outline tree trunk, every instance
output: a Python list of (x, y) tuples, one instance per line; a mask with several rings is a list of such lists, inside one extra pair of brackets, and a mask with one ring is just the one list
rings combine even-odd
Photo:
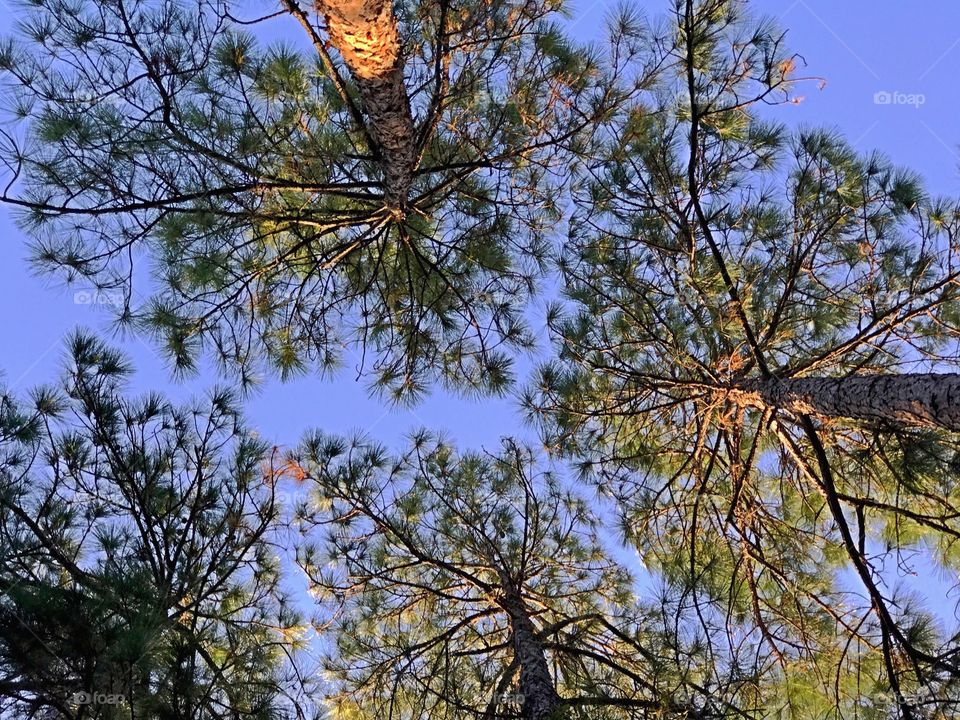
[(794, 413), (868, 421), (879, 421), (899, 425), (940, 428), (960, 432), (960, 374), (904, 374), (855, 376), (841, 378), (753, 379), (740, 382), (731, 390), (729, 398), (739, 405), (783, 410)]
[(331, 42), (343, 58), (350, 71), (359, 93), (363, 109), (368, 119), (368, 128), (380, 154), (384, 178), (384, 193), (386, 206), (396, 213), (402, 214), (406, 208), (416, 162), (416, 136), (409, 99), (403, 80), (403, 61), (397, 24), (390, 0), (317, 0), (318, 11), (325, 17)]
[(547, 662), (543, 647), (536, 635), (535, 629), (524, 601), (517, 590), (508, 590), (500, 604), (508, 614), (510, 619), (513, 646), (516, 659), (520, 668), (520, 692), (523, 697), (522, 716), (531, 720), (546, 720), (556, 717), (556, 713), (562, 702), (556, 690)]

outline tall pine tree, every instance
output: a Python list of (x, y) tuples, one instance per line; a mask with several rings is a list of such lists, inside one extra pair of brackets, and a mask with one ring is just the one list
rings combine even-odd
[[(560, 3), (427, 0), (398, 7), (372, 0), (325, 0), (315, 9), (289, 0), (278, 14), (267, 4), (257, 20), (218, 0), (73, 2), (46, 0), (29, 5), (17, 34), (0, 49), (5, 114), (15, 122), (0, 153), (12, 179), (2, 199), (20, 209), (21, 226), (33, 236), (36, 264), (59, 277), (125, 293), (119, 318), (155, 336), (180, 369), (190, 370), (205, 350), (251, 383), (269, 369), (282, 376), (341, 363), (343, 344), (360, 341), (374, 387), (399, 398), (414, 396), (436, 380), (485, 391), (502, 391), (510, 378), (511, 350), (529, 349), (534, 341), (522, 313), (543, 272), (548, 233), (558, 219), (565, 158), (616, 98), (600, 83), (591, 55), (575, 50), (550, 23)], [(259, 39), (279, 31), (291, 40), (269, 43)]]
[(269, 450), (244, 427), (231, 392), (216, 391), (203, 401), (177, 408), (158, 395), (130, 399), (121, 392), (129, 369), (123, 357), (93, 338), (76, 334), (70, 341), (63, 385), (37, 389), (27, 400), (3, 394), (0, 422), (0, 713), (10, 717), (81, 718), (262, 719), (298, 716), (303, 687), (292, 681), (301, 623), (279, 586), (280, 566), (273, 546), (277, 471), (264, 461)]
[(326, 672), (334, 684), (329, 699), (337, 717), (390, 718), (529, 718), (533, 720), (568, 718), (708, 718), (736, 712), (752, 682), (729, 662), (730, 656), (709, 656), (700, 642), (664, 621), (674, 617), (655, 604), (638, 602), (631, 578), (608, 553), (590, 504), (569, 490), (529, 450), (507, 439), (498, 453), (460, 453), (439, 437), (423, 432), (412, 437), (409, 449), (397, 457), (362, 437), (351, 441), (320, 434), (309, 437), (293, 460), (317, 494), (301, 511), (306, 541), (299, 559), (310, 578), (332, 637)]
[(909, 577), (939, 568), (957, 582), (957, 441), (951, 433), (953, 375), (927, 375), (954, 367), (957, 349), (957, 203), (926, 196), (915, 175), (893, 167), (879, 155), (860, 156), (835, 134), (819, 130), (787, 131), (760, 108), (788, 100), (800, 59), (785, 53), (780, 30), (746, 15), (743, 3), (720, 0), (679, 0), (670, 24), (652, 28), (624, 15), (621, 31), (653, 39), (642, 65), (656, 67), (659, 76), (597, 132), (595, 146), (578, 172), (577, 209), (561, 265), (568, 300), (552, 314), (560, 361), (545, 367), (526, 399), (550, 446), (581, 463), (582, 470), (620, 503), (623, 526), (651, 564), (684, 591), (708, 624), (714, 612), (763, 642), (771, 660), (768, 674), (783, 677), (784, 693), (770, 697), (770, 711), (804, 717), (869, 711), (911, 717), (950, 716), (957, 700), (958, 646), (952, 630), (937, 619), (937, 610), (911, 596)]

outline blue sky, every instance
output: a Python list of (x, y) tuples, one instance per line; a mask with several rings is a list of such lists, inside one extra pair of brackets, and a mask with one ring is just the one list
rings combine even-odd
[[(862, 151), (877, 149), (923, 174), (932, 193), (960, 195), (960, 98), (954, 81), (960, 61), (960, 4), (953, 0), (928, 0), (920, 4), (893, 0), (757, 0), (751, 4), (756, 14), (772, 15), (787, 32), (787, 45), (806, 59), (808, 74), (825, 78), (825, 88), (812, 81), (797, 89), (805, 98), (801, 104), (773, 109), (773, 116), (791, 125), (826, 125), (839, 129)], [(364, 381), (357, 378), (351, 362), (331, 378), (307, 376), (288, 383), (269, 382), (248, 403), (249, 420), (268, 438), (280, 445), (294, 443), (308, 426), (336, 432), (364, 429), (394, 447), (402, 435), (421, 425), (446, 431), (463, 446), (495, 445), (501, 435), (518, 432), (521, 422), (512, 399), (460, 399), (438, 392), (412, 410), (387, 407), (368, 395)], [(4, 320), (0, 362), (7, 384), (21, 390), (54, 379), (65, 335), (76, 326), (108, 330), (109, 308), (83, 303), (85, 287), (64, 289), (32, 275), (25, 260), (25, 238), (12, 222), (7, 208), (0, 207), (0, 297)], [(179, 384), (172, 379), (165, 364), (146, 340), (119, 337), (116, 342), (132, 356), (138, 370), (134, 388), (162, 390), (178, 398), (201, 391), (216, 381), (213, 371)], [(617, 5), (617, 0), (579, 0), (573, 4), (568, 31), (583, 42), (597, 39), (604, 17)], [(19, 10), (13, 0), (0, 0), (0, 34), (9, 31)], [(644, 0), (641, 4), (650, 16), (664, 12), (671, 0)], [(252, 14), (266, 3), (243, 1)]]
[[(878, 150), (922, 174), (931, 193), (960, 196), (960, 97), (955, 80), (960, 66), (960, 3), (956, 0), (927, 0), (923, 3), (888, 0), (757, 0), (751, 4), (756, 14), (773, 16), (787, 32), (787, 45), (806, 59), (806, 74), (826, 79), (822, 90), (814, 80), (796, 89), (805, 101), (771, 110), (773, 117), (790, 125), (819, 125), (837, 128), (862, 152)], [(338, 433), (363, 430), (395, 448), (403, 435), (421, 426), (445, 431), (463, 447), (495, 447), (502, 434), (528, 434), (512, 399), (462, 399), (438, 392), (413, 409), (387, 407), (370, 396), (355, 369), (357, 354), (333, 377), (305, 376), (289, 383), (269, 382), (247, 403), (248, 421), (275, 445), (292, 445), (311, 427)], [(65, 336), (77, 326), (108, 331), (109, 309), (89, 302), (89, 287), (62, 288), (31, 274), (26, 259), (26, 242), (4, 206), (0, 206), (0, 303), (3, 320), (0, 365), (6, 384), (19, 391), (54, 380)], [(140, 338), (118, 338), (114, 341), (132, 357), (138, 370), (133, 388), (159, 390), (179, 399), (202, 391), (218, 380), (211, 370), (180, 384), (174, 381), (158, 351)], [(568, 32), (584, 42), (598, 39), (603, 20), (619, 0), (578, 0), (573, 3)], [(10, 30), (18, 15), (14, 0), (0, 0), (0, 35)], [(652, 16), (666, 11), (673, 0), (643, 0), (639, 3)], [(250, 15), (268, 3), (242, 0)], [(543, 318), (542, 308), (536, 308), (533, 316)]]

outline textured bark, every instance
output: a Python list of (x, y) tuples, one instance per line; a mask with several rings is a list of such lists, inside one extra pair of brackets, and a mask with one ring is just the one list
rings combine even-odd
[(363, 109), (368, 119), (368, 128), (380, 154), (384, 178), (384, 193), (387, 206), (401, 215), (406, 208), (416, 162), (416, 136), (409, 99), (403, 78), (403, 61), (397, 25), (390, 0), (317, 0), (318, 11), (325, 17), (331, 42), (343, 58), (358, 89)]
[(556, 713), (562, 703), (551, 676), (542, 644), (536, 636), (535, 629), (526, 606), (518, 591), (510, 589), (501, 600), (501, 605), (510, 618), (513, 646), (516, 659), (520, 668), (520, 692), (523, 696), (522, 716), (531, 720), (546, 720), (557, 717)]
[(740, 382), (730, 393), (729, 398), (740, 405), (784, 410), (792, 413), (870, 421), (883, 421), (899, 425), (942, 428), (960, 432), (960, 374), (904, 374), (856, 376), (841, 378), (754, 379)]

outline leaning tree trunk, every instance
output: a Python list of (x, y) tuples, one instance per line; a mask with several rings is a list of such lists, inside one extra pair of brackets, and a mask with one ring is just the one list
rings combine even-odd
[(387, 208), (402, 214), (406, 208), (416, 162), (415, 131), (409, 99), (403, 80), (403, 61), (397, 24), (390, 0), (317, 0), (317, 9), (325, 17), (331, 42), (343, 58), (350, 71), (359, 93), (363, 109), (368, 119), (369, 129), (380, 155), (384, 177), (384, 195)]
[(520, 693), (523, 697), (522, 716), (531, 720), (546, 720), (555, 716), (562, 703), (551, 676), (542, 644), (538, 638), (527, 608), (518, 590), (508, 590), (500, 602), (510, 619), (513, 648), (517, 662), (520, 668)]
[(729, 393), (730, 399), (740, 405), (784, 410), (788, 412), (867, 421), (878, 421), (898, 425), (942, 428), (960, 432), (960, 374), (903, 374), (856, 376), (839, 378), (753, 379), (738, 383)]

